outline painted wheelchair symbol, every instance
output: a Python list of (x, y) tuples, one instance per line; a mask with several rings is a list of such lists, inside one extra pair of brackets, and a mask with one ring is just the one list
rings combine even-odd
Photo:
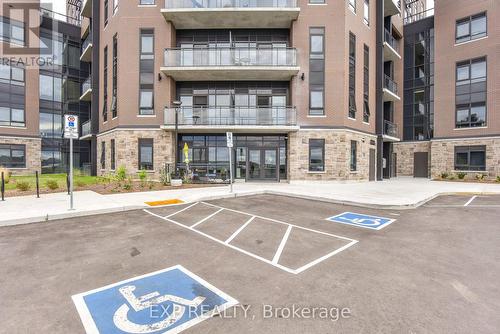
[[(125, 303), (118, 308), (113, 317), (114, 324), (121, 330), (128, 333), (140, 334), (153, 333), (157, 331), (166, 329), (174, 324), (181, 319), (185, 312), (187, 307), (197, 308), (206, 298), (201, 296), (196, 297), (192, 300), (188, 300), (183, 298), (167, 294), (162, 296), (156, 291), (137, 298), (134, 293), (136, 286), (130, 285), (119, 288), (119, 291), (128, 303)], [(155, 323), (149, 324), (137, 324), (128, 319), (128, 314), (130, 310), (129, 304), (136, 313), (151, 307), (163, 304), (166, 302), (173, 302), (173, 308), (171, 314), (164, 319)]]
[(352, 218), (340, 217), (337, 219), (341, 219), (353, 224), (355, 224), (367, 226), (371, 226), (375, 227), (376, 226), (380, 226), (383, 222), (382, 223), (381, 219), (374, 219), (356, 218)]

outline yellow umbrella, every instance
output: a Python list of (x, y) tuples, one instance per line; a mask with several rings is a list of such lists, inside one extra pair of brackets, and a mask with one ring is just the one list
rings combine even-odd
[(186, 142), (183, 149), (184, 157), (185, 157), (184, 162), (187, 164), (189, 164), (190, 160), (189, 159), (189, 148), (187, 143)]

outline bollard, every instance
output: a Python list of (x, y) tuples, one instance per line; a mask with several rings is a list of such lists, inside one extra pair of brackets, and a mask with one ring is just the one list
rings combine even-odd
[(37, 170), (36, 173), (36, 186), (37, 198), (40, 198), (39, 193), (39, 174)]
[(1, 175), (1, 190), (0, 188), (1, 196), (1, 200), (4, 201), (5, 201), (4, 197), (5, 187), (4, 172), (2, 172)]
[(69, 196), (70, 194), (70, 183), (69, 176), (67, 173), (66, 181), (67, 185), (67, 190)]

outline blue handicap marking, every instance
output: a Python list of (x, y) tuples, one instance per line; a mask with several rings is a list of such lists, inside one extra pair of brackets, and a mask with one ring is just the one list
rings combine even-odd
[(366, 228), (377, 230), (379, 230), (385, 227), (395, 221), (397, 220), (388, 218), (374, 216), (348, 212), (343, 213), (326, 219), (330, 221), (349, 225)]
[(70, 127), (74, 127), (74, 125), (75, 127), (74, 122), (68, 122), (68, 126)]
[(76, 295), (72, 297), (87, 334), (128, 334), (132, 333), (137, 334), (149, 333), (154, 334), (178, 333), (238, 303), (235, 299), (232, 298), (178, 264), (177, 266), (130, 279)]

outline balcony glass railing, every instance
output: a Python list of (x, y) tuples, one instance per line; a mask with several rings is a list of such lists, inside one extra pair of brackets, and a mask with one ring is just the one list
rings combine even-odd
[(399, 132), (397, 124), (393, 123), (389, 121), (384, 121), (384, 135), (391, 136), (389, 137), (399, 138)]
[(213, 48), (195, 49), (187, 48), (165, 49), (164, 63), (166, 67), (191, 67), (195, 66), (199, 67), (212, 66), (296, 66), (297, 62), (297, 53), (295, 48), (277, 47), (273, 48)]
[(297, 0), (165, 0), (165, 8), (169, 9), (186, 8), (200, 9), (205, 8), (297, 8)]
[(82, 54), (84, 50), (85, 51), (88, 46), (92, 43), (92, 33), (90, 30), (87, 36), (82, 44), (82, 50), (81, 48)]
[(389, 44), (399, 55), (400, 52), (399, 41), (387, 30), (385, 30), (385, 42)]
[[(180, 107), (178, 111), (178, 125), (199, 126), (292, 126), (296, 125), (296, 111), (295, 107)], [(165, 125), (175, 125), (175, 116), (176, 108), (166, 108), (164, 112)]]
[(81, 137), (83, 137), (91, 134), (91, 121), (89, 120), (82, 124), (82, 132)]
[(88, 91), (88, 90), (92, 88), (91, 83), (91, 76), (89, 76), (84, 82), (82, 85), (82, 89), (81, 94), (83, 94)]
[(384, 87), (396, 95), (398, 95), (398, 86), (396, 82), (392, 78), (385, 74)]

